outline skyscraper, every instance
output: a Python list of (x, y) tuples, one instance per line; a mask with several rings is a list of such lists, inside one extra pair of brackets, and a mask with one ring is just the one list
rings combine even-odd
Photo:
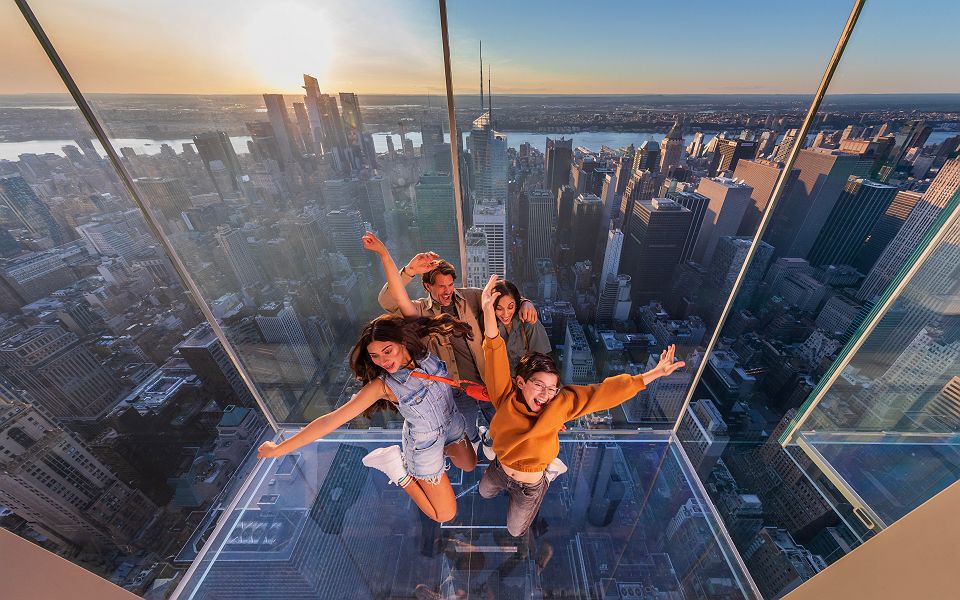
[(568, 140), (562, 138), (557, 141), (547, 136), (545, 151), (545, 172), (544, 187), (549, 190), (555, 196), (560, 188), (569, 183), (569, 175), (573, 157), (572, 138)]
[(507, 139), (505, 135), (494, 131), (489, 113), (485, 113), (473, 121), (468, 143), (474, 167), (474, 190), (476, 203), (495, 204), (505, 205), (507, 201), (508, 170), (507, 155)]
[(239, 191), (239, 179), (242, 174), (242, 170), (238, 158), (228, 135), (222, 131), (211, 131), (197, 134), (192, 138), (204, 167), (221, 197)]
[(305, 73), (303, 76), (304, 83), (303, 87), (306, 92), (304, 99), (304, 103), (313, 144), (311, 151), (319, 156), (323, 154), (324, 128), (321, 117), (320, 102), (320, 92), (317, 79)]
[(474, 287), (481, 288), (485, 286), (489, 277), (489, 261), (487, 239), (483, 229), (476, 227), (472, 227), (465, 233), (465, 246), (467, 263), (465, 281), (467, 287)]
[(255, 407), (255, 401), (242, 379), (239, 372), (229, 359), (223, 346), (213, 333), (209, 325), (203, 324), (189, 332), (185, 339), (176, 346), (176, 351), (186, 360), (190, 367), (200, 378), (206, 388), (213, 392), (215, 398), (222, 407), (232, 404), (248, 407)]
[(372, 140), (368, 140), (365, 131), (358, 98), (354, 93), (341, 92), (339, 95), (342, 112), (342, 120), (349, 150), (353, 157), (354, 167), (359, 168), (366, 166), (372, 168), (376, 167), (376, 154), (372, 144)]
[(850, 176), (866, 177), (872, 163), (871, 159), (835, 151), (806, 149), (800, 151), (794, 166), (799, 170), (797, 181), (780, 201), (773, 214), (765, 239), (775, 248), (777, 256), (806, 257), (834, 207)]
[(702, 225), (706, 216), (708, 207), (711, 199), (703, 195), (696, 192), (680, 191), (669, 191), (665, 194), (665, 198), (673, 200), (693, 213), (690, 223), (690, 228), (685, 241), (682, 255), (681, 262), (685, 262), (692, 259)]
[(592, 260), (597, 252), (599, 241), (600, 227), (603, 209), (603, 202), (598, 196), (591, 194), (581, 194), (576, 199), (574, 205), (572, 231), (574, 252), (573, 257), (574, 261)]
[(661, 199), (639, 200), (634, 204), (634, 212), (625, 235), (624, 247), (621, 262), (625, 267), (621, 269), (632, 277), (632, 293), (635, 300), (642, 303), (662, 297), (665, 289), (665, 283), (671, 280), (674, 268), (681, 260), (685, 241), (689, 232), (692, 212), (673, 200)]
[(312, 130), (304, 103), (300, 102), (294, 102), (293, 106), (296, 119), (300, 142), (300, 145), (306, 153), (313, 153), (315, 146)]
[(624, 235), (622, 231), (618, 229), (612, 229), (608, 231), (601, 272), (600, 281), (601, 287), (607, 280), (610, 274), (617, 275), (619, 271), (621, 257), (624, 241)]
[(574, 204), (578, 195), (573, 187), (569, 185), (562, 185), (558, 190), (556, 194), (556, 201), (557, 223), (558, 232), (570, 232), (573, 221), (573, 216)]
[(860, 178), (850, 178), (807, 256), (808, 261), (814, 266), (829, 265), (849, 265), (860, 250), (865, 240), (883, 213), (891, 205), (898, 188)]
[(54, 218), (46, 204), (44, 204), (25, 180), (18, 174), (0, 175), (0, 207), (2, 211), (1, 217), (7, 219), (2, 225), (12, 229), (24, 228), (38, 238), (45, 238), (49, 240), (48, 244), (53, 247), (58, 246), (67, 241), (60, 226)]
[(683, 156), (684, 146), (682, 132), (682, 124), (679, 118), (677, 119), (665, 138), (661, 147), (662, 151), (659, 166), (660, 173), (664, 176), (669, 176), (673, 168), (679, 166), (681, 160)]
[(726, 447), (729, 438), (727, 434), (727, 426), (712, 400), (704, 398), (691, 402), (681, 420), (677, 435), (681, 441), (693, 467), (701, 478), (706, 480)]
[(527, 241), (526, 248), (528, 273), (532, 275), (536, 269), (536, 260), (543, 258), (552, 258), (555, 220), (556, 213), (554, 205), (554, 195), (548, 190), (536, 189), (528, 193), (527, 211), (528, 215)]
[(57, 425), (49, 415), (18, 395), (5, 384), (0, 389), (0, 446), (5, 449), (0, 455), (0, 503), (53, 538), (64, 540), (79, 548), (110, 550), (120, 546), (137, 546), (138, 533), (153, 520), (159, 509), (146, 496), (124, 484), (106, 465), (96, 458), (83, 442)]
[(264, 94), (263, 97), (271, 127), (281, 156), (284, 162), (292, 165), (303, 153), (298, 141), (299, 135), (291, 122), (283, 96), (279, 94)]
[(506, 215), (506, 205), (486, 204), (475, 205), (473, 223), (474, 227), (481, 229), (486, 236), (488, 257), (488, 274), (507, 275), (507, 261), (506, 244), (507, 238)]
[(223, 250), (241, 288), (254, 286), (262, 282), (265, 277), (250, 248), (244, 231), (240, 229), (233, 229), (227, 226), (221, 226), (215, 234), (219, 247)]
[(149, 207), (169, 220), (181, 220), (182, 213), (193, 207), (188, 190), (182, 181), (176, 178), (156, 177), (158, 178), (139, 178), (135, 180), (138, 188), (143, 195)]
[(883, 291), (906, 261), (938, 215), (960, 188), (960, 157), (946, 162), (919, 202), (915, 206), (893, 239), (886, 247), (867, 276), (857, 293), (858, 300), (871, 300)]
[(749, 185), (724, 177), (702, 178), (696, 192), (710, 199), (698, 235), (692, 258), (704, 266), (710, 266), (718, 240), (724, 236), (735, 236), (747, 208), (750, 204), (753, 190)]
[(757, 146), (757, 142), (745, 140), (737, 138), (738, 139), (719, 139), (717, 143), (717, 148), (711, 168), (711, 175), (716, 176), (721, 174), (728, 170), (734, 170), (741, 159), (751, 160), (756, 157)]
[(326, 224), (327, 234), (337, 252), (346, 257), (352, 266), (357, 267), (367, 266), (370, 264), (369, 253), (363, 248), (362, 239), (365, 229), (361, 212), (357, 210), (339, 209), (327, 212)]
[[(782, 171), (782, 165), (772, 160), (755, 159), (757, 160), (740, 160), (735, 169), (732, 178), (750, 185), (753, 189), (751, 196), (751, 203), (747, 208), (737, 232), (739, 236), (753, 236), (757, 230), (764, 211), (772, 196), (773, 191)], [(795, 185), (800, 170), (793, 168), (782, 197), (788, 196), (791, 185)]]
[(771, 158), (772, 161), (780, 163), (785, 163), (791, 151), (799, 138), (799, 129), (788, 129), (785, 133), (783, 139), (781, 140)]
[(97, 358), (83, 346), (80, 339), (73, 333), (57, 325), (35, 325), (26, 330), (0, 342), (0, 368), (13, 383), (28, 391), (32, 398), (54, 416), (63, 419), (89, 419), (98, 417), (114, 404), (120, 389), (119, 383), (113, 375), (102, 366)]
[(594, 358), (588, 342), (581, 325), (575, 317), (569, 317), (566, 322), (564, 359), (561, 371), (561, 377), (563, 384), (589, 384), (594, 382), (596, 378)]
[(658, 171), (660, 162), (660, 144), (655, 141), (649, 140), (643, 142), (635, 152), (631, 171), (634, 173), (647, 170), (654, 172)]
[(270, 344), (279, 344), (294, 356), (301, 370), (303, 383), (309, 381), (312, 377), (317, 365), (296, 312), (288, 303), (270, 302), (260, 307), (255, 320), (264, 341)]
[(416, 215), (423, 249), (435, 251), (445, 260), (457, 266), (457, 270), (461, 272), (459, 244), (456, 225), (456, 202), (452, 179), (449, 175), (423, 175), (414, 187), (416, 203)]

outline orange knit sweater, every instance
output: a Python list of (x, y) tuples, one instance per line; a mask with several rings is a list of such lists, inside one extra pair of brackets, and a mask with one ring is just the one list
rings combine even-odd
[(564, 423), (590, 413), (614, 407), (633, 397), (645, 388), (642, 377), (623, 374), (610, 377), (598, 384), (564, 386), (558, 395), (537, 413), (529, 409), (510, 375), (509, 361), (503, 338), (484, 338), (483, 345), (485, 359), (484, 382), (496, 411), (490, 426), (490, 434), (493, 439), (493, 447), (501, 464), (521, 472), (541, 472), (559, 454), (559, 432)]

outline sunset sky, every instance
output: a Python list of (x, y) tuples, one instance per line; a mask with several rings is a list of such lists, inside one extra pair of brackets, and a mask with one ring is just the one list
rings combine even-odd
[[(324, 91), (354, 91), (360, 93), (443, 93), (443, 77), (438, 18), (435, 0), (318, 1), (188, 0), (36, 0), (30, 4), (82, 88), (89, 92), (165, 93), (298, 93), (304, 72), (315, 74)], [(448, 0), (456, 92), (469, 93), (478, 88), (477, 43), (483, 39), (485, 65), (491, 65), (496, 93), (810, 93), (815, 89), (851, 6), (848, 0), (805, 0), (801, 2), (683, 0), (617, 3)], [(960, 17), (960, 3), (945, 0), (910, 2), (870, 0), (832, 87), (833, 93), (960, 92), (960, 70), (952, 40)], [(63, 92), (63, 88), (12, 2), (0, 6), (0, 93)]]

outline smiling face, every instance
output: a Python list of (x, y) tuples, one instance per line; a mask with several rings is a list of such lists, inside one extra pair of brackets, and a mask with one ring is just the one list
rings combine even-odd
[(495, 308), (495, 313), (498, 320), (505, 325), (509, 325), (516, 311), (517, 307), (516, 301), (510, 296), (501, 296), (497, 301)]
[(410, 354), (403, 345), (395, 342), (389, 342), (373, 341), (367, 345), (367, 352), (374, 364), (391, 374), (396, 372), (401, 368), (408, 364), (411, 360)]
[(533, 374), (526, 380), (519, 376), (516, 377), (516, 383), (527, 406), (533, 412), (539, 412), (552, 400), (556, 397), (559, 392), (559, 378), (556, 374), (544, 372), (538, 372)]
[(433, 278), (433, 284), (424, 283), (423, 285), (432, 298), (442, 306), (449, 306), (452, 300), (455, 289), (454, 282), (455, 278), (453, 276), (444, 274), (436, 274)]

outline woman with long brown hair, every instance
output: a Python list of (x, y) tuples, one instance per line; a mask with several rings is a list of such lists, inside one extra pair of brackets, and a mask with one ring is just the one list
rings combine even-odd
[(435, 335), (452, 335), (473, 336), (470, 327), (446, 314), (431, 318), (416, 316), (397, 269), (382, 243), (369, 232), (364, 238), (364, 246), (381, 256), (390, 286), (405, 316), (384, 315), (370, 322), (363, 330), (351, 353), (351, 369), (364, 385), (357, 394), (341, 407), (313, 421), (296, 434), (279, 444), (267, 441), (258, 448), (260, 457), (277, 457), (317, 440), (361, 414), (368, 415), (382, 409), (396, 410), (404, 417), (402, 444), (374, 450), (363, 459), (364, 465), (384, 472), (390, 481), (402, 487), (427, 516), (438, 522), (450, 521), (456, 515), (456, 498), (446, 472), (445, 457), (449, 456), (453, 464), (465, 471), (472, 471), (476, 464), (476, 453), (465, 434), (465, 419), (455, 405), (452, 386), (423, 376), (446, 378), (447, 372), (445, 364), (428, 350), (422, 339)]

